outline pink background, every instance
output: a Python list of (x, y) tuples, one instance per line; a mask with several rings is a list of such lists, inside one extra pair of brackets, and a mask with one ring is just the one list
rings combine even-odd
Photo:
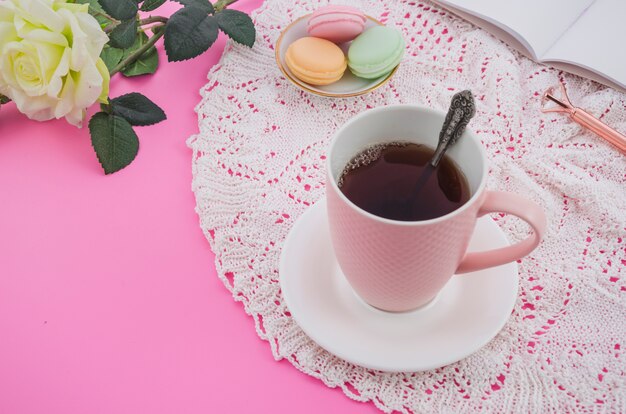
[[(111, 96), (139, 90), (165, 109), (169, 119), (156, 126), (137, 128), (141, 148), (133, 165), (111, 176), (104, 175), (92, 149), (87, 129), (79, 130), (62, 121), (38, 123), (21, 116), (12, 104), (4, 106), (0, 112), (0, 414), (144, 413), (275, 412), (379, 412), (372, 404), (357, 403), (293, 368), (287, 361), (275, 362), (268, 344), (257, 337), (253, 322), (216, 277), (214, 257), (198, 225), (191, 188), (191, 153), (184, 142), (198, 128), (194, 107), (199, 101), (198, 89), (205, 83), (207, 70), (218, 61), (226, 39), (222, 38), (209, 52), (192, 61), (167, 64), (161, 45), (161, 67), (155, 76), (135, 79), (114, 78)], [(241, 0), (236, 7), (248, 12), (261, 4), (261, 0)], [(169, 6), (157, 12), (170, 13), (177, 6)]]

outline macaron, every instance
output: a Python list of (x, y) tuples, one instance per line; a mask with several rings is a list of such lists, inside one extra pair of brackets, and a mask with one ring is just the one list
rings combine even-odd
[(348, 65), (351, 71), (355, 76), (367, 79), (374, 79), (382, 76), (392, 71), (400, 62), (403, 56), (405, 48), (405, 44), (402, 34), (397, 30), (393, 28), (385, 26), (375, 26), (365, 31), (352, 42), (348, 51)]
[(366, 17), (361, 11), (353, 7), (336, 5), (330, 5), (319, 8), (315, 11), (308, 20), (307, 29), (309, 35), (329, 40), (335, 43), (340, 43), (347, 42), (352, 40), (362, 33), (365, 27)]
[(303, 37), (292, 43), (288, 48), (285, 55), (285, 63), (295, 77), (303, 81), (313, 85), (326, 85), (334, 82), (340, 79), (343, 75), (347, 67), (346, 57), (341, 49), (331, 41), (314, 37)]

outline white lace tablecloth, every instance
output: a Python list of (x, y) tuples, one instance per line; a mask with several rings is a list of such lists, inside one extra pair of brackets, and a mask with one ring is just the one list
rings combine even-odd
[[(328, 99), (301, 92), (284, 79), (275, 64), (273, 45), (285, 25), (326, 1), (267, 0), (254, 17), (259, 36), (253, 49), (229, 43), (220, 63), (211, 70), (198, 109), (200, 133), (187, 141), (193, 152), (193, 184), (201, 226), (215, 254), (218, 274), (234, 297), (254, 319), (259, 336), (268, 341), (275, 359), (287, 358), (298, 370), (320, 379), (330, 387), (341, 387), (349, 398), (372, 402), (382, 410), (408, 413), (457, 412), (626, 412), (626, 162), (626, 158), (609, 145), (561, 115), (539, 113), (539, 99), (546, 88), (564, 79), (572, 101), (621, 131), (626, 131), (626, 95), (592, 82), (542, 66), (523, 57), (483, 31), (425, 1), (344, 1), (402, 31), (407, 42), (406, 57), (389, 84), (365, 96), (346, 99)], [(546, 240), (533, 254), (520, 262), (520, 294), (514, 310), (502, 332), (481, 350), (460, 362), (429, 372), (397, 374), (377, 372), (347, 363), (322, 349), (302, 332), (285, 306), (279, 286), (278, 265), (282, 244), (294, 221), (324, 194), (323, 154), (333, 131), (354, 115), (371, 107), (399, 103), (415, 103), (446, 110), (452, 94), (469, 87), (477, 98), (477, 115), (469, 125), (482, 139), (490, 161), (489, 187), (495, 189), (520, 193), (545, 206), (550, 222)], [(494, 216), (512, 240), (525, 236), (527, 227), (509, 216)]]

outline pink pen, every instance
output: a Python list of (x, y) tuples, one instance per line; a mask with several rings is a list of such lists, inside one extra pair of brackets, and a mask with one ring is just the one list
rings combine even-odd
[[(579, 124), (595, 133), (616, 147), (621, 152), (626, 154), (626, 136), (613, 129), (582, 109), (572, 105), (568, 98), (564, 85), (560, 82), (560, 87), (562, 95), (560, 100), (553, 96), (554, 88), (550, 88), (544, 93), (542, 103), (542, 112), (563, 112), (568, 113), (571, 119)], [(557, 106), (548, 108), (544, 107), (547, 99), (557, 104)]]

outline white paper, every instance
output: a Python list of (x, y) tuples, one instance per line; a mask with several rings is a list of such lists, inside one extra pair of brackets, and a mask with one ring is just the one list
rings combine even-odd
[[(546, 53), (554, 44), (595, 0), (457, 0), (436, 0), (440, 3), (453, 9), (458, 9), (477, 16), (511, 33), (521, 43), (528, 48), (532, 56), (537, 59)], [(614, 0), (626, 2), (626, 0)]]
[(578, 20), (573, 26), (568, 29), (552, 48), (551, 48), (541, 57), (543, 61), (551, 61), (573, 63), (600, 74), (626, 88), (626, 47), (624, 43), (626, 39), (626, 0), (597, 0)]

